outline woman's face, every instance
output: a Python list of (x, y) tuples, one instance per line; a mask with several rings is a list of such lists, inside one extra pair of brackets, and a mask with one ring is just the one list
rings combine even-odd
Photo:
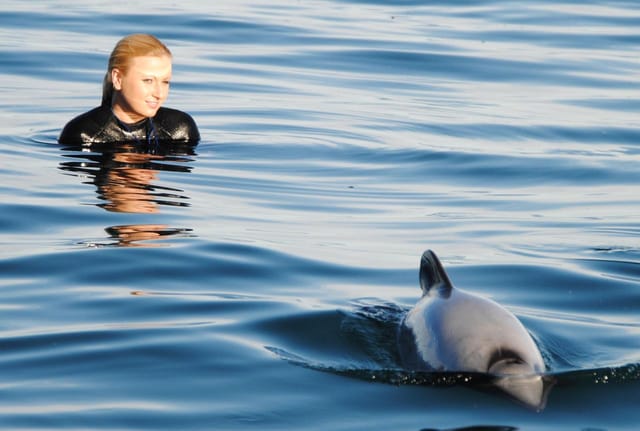
[(132, 58), (126, 73), (115, 67), (112, 71), (112, 79), (115, 91), (115, 95), (112, 107), (114, 114), (122, 121), (126, 123), (134, 123), (148, 117), (153, 117), (164, 102), (168, 95), (172, 69), (171, 56), (141, 56)]

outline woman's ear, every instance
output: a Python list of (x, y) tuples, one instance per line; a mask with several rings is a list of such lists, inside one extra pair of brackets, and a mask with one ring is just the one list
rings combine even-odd
[(117, 68), (113, 68), (111, 72), (111, 77), (114, 89), (119, 91), (122, 87), (122, 75), (121, 71)]

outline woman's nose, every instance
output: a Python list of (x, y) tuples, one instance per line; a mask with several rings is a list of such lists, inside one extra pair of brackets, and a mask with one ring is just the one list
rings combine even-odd
[(162, 98), (164, 90), (162, 83), (156, 81), (153, 86), (152, 89), (152, 96), (158, 98)]

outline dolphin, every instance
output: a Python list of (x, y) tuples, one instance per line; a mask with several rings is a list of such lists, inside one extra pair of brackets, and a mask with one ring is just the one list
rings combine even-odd
[(403, 366), (414, 371), (433, 371), (482, 373), (491, 377), (491, 384), (531, 409), (539, 411), (544, 408), (550, 384), (543, 374), (546, 370), (543, 358), (533, 339), (518, 319), (510, 312), (492, 300), (474, 295), (454, 287), (435, 253), (429, 249), (422, 255), (420, 269), (420, 283), (423, 296), (406, 315), (401, 323), (398, 334), (399, 351)]

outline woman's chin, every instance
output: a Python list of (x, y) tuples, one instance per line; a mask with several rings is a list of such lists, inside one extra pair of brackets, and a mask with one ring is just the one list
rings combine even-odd
[(139, 113), (143, 114), (146, 117), (154, 117), (158, 111), (160, 107), (160, 105), (156, 105), (158, 106), (152, 108), (150, 107), (149, 107), (142, 112)]

